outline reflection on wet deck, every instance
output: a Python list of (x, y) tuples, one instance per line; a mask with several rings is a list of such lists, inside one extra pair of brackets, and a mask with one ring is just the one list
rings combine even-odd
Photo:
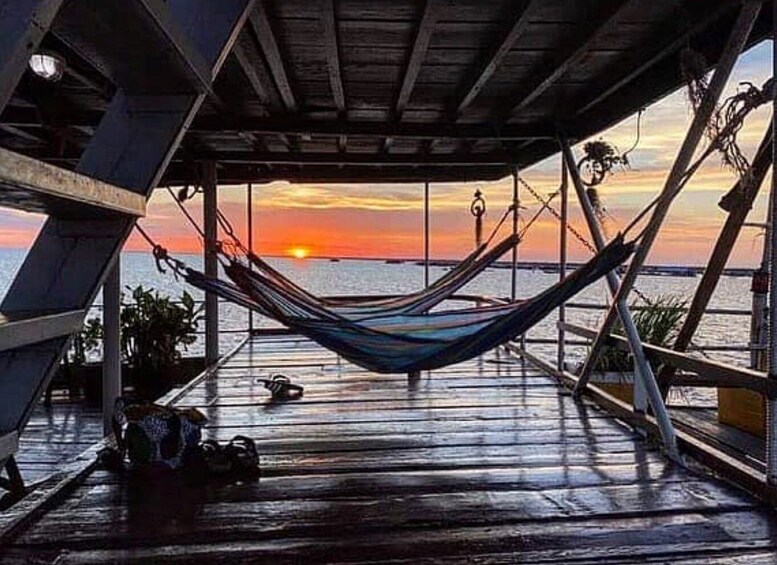
[[(97, 470), (62, 503), (23, 532), (6, 551), (7, 559), (70, 562), (197, 560), (204, 562), (263, 561), (275, 563), (352, 562), (435, 563), (455, 557), (457, 562), (721, 562), (736, 557), (744, 563), (774, 563), (775, 517), (747, 495), (716, 480), (673, 467), (630, 430), (592, 406), (577, 404), (559, 390), (553, 379), (513, 359), (496, 355), (430, 373), (410, 383), (404, 375), (374, 375), (342, 361), (303, 338), (267, 335), (245, 345), (214, 374), (187, 392), (178, 404), (200, 408), (209, 418), (206, 436), (222, 441), (240, 433), (255, 438), (261, 448), (263, 476), (260, 481), (192, 487), (168, 481), (137, 483)], [(268, 392), (255, 380), (281, 371), (307, 387), (302, 400), (281, 404), (268, 403)]]
[(56, 402), (49, 406), (38, 406), (32, 416), (20, 440), (20, 449), (17, 460), (21, 472), (27, 484), (32, 484), (45, 478), (60, 469), (62, 465), (102, 439), (103, 435), (102, 416), (99, 409), (86, 407), (80, 402)]

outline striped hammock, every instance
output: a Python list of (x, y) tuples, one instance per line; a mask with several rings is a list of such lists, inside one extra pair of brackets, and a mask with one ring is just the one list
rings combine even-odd
[[(363, 368), (380, 373), (399, 373), (435, 369), (475, 357), (522, 334), (561, 304), (621, 264), (633, 252), (633, 243), (627, 243), (619, 236), (587, 263), (558, 283), (533, 298), (503, 305), (420, 314), (378, 314), (355, 321), (343, 316), (315, 300), (308, 300), (273, 280), (235, 261), (226, 266), (225, 271), (248, 301), (241, 305), (255, 304), (261, 313), (269, 315), (293, 330), (308, 337)], [(222, 281), (215, 282), (210, 290), (230, 300)]]
[(352, 319), (360, 319), (380, 314), (414, 314), (426, 312), (451, 296), (472, 280), (518, 243), (521, 238), (517, 235), (510, 235), (480, 257), (486, 246), (482, 245), (440, 278), (424, 290), (398, 297), (358, 301), (344, 299), (336, 300), (329, 300), (317, 297), (287, 278), (259, 257), (250, 253), (246, 256), (257, 270), (271, 283), (287, 293), (298, 296), (302, 300), (324, 307), (337, 314)]
[[(268, 283), (303, 302), (353, 320), (357, 320), (380, 315), (416, 314), (425, 312), (447, 299), (491, 265), (521, 240), (517, 235), (510, 235), (479, 258), (486, 246), (481, 246), (431, 285), (422, 291), (388, 299), (377, 299), (364, 301), (328, 300), (315, 296), (293, 282), (256, 255), (248, 253), (247, 258), (266, 279)], [(226, 281), (214, 280), (193, 269), (187, 268), (185, 278), (192, 285), (208, 292), (213, 292), (230, 301), (272, 317), (249, 295), (238, 287)]]

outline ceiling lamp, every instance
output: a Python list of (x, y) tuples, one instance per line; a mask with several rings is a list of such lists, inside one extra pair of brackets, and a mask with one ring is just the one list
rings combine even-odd
[(62, 77), (66, 66), (63, 58), (59, 55), (48, 52), (46, 53), (43, 52), (34, 54), (30, 57), (29, 64), (30, 69), (38, 76), (48, 81), (54, 82), (59, 81)]

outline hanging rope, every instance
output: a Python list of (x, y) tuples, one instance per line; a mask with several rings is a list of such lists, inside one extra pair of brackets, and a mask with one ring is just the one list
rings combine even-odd
[(152, 248), (152, 253), (155, 260), (157, 269), (161, 273), (167, 272), (163, 264), (168, 266), (172, 272), (176, 280), (186, 272), (186, 265), (181, 261), (170, 256), (166, 248), (155, 242), (145, 230), (136, 222), (134, 227)]
[(715, 113), (708, 127), (708, 135), (712, 138), (712, 143), (722, 155), (722, 161), (725, 166), (737, 173), (744, 182), (749, 184), (750, 162), (743, 154), (737, 142), (737, 136), (744, 124), (745, 118), (754, 110), (774, 99), (775, 91), (774, 79), (769, 79), (759, 88), (749, 82), (739, 83), (744, 89), (726, 99), (721, 106)]
[(169, 186), (166, 188), (171, 197), (185, 217), (186, 217), (190, 224), (200, 236), (204, 243), (205, 237), (204, 231), (194, 219), (188, 211)]

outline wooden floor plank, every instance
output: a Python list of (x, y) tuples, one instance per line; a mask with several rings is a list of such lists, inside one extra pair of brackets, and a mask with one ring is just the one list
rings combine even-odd
[[(629, 563), (633, 562), (724, 563), (727, 556), (739, 563), (768, 563), (777, 555), (777, 519), (753, 498), (715, 479), (675, 466), (626, 426), (589, 404), (579, 404), (557, 387), (555, 380), (524, 364), (495, 353), (408, 381), (406, 375), (375, 375), (347, 363), (305, 339), (288, 335), (256, 337), (183, 395), (178, 405), (198, 407), (208, 419), (203, 435), (224, 442), (239, 433), (254, 438), (261, 454), (262, 477), (255, 481), (190, 483), (171, 477), (135, 477), (96, 470), (60, 504), (19, 535), (0, 557), (3, 562), (88, 563), (118, 562), (427, 563)], [(305, 395), (295, 402), (273, 403), (257, 378), (284, 372), (306, 387)], [(58, 439), (55, 433), (29, 461), (29, 466), (55, 465), (68, 440), (79, 442), (70, 430)], [(54, 417), (53, 424), (68, 427), (66, 419)]]

